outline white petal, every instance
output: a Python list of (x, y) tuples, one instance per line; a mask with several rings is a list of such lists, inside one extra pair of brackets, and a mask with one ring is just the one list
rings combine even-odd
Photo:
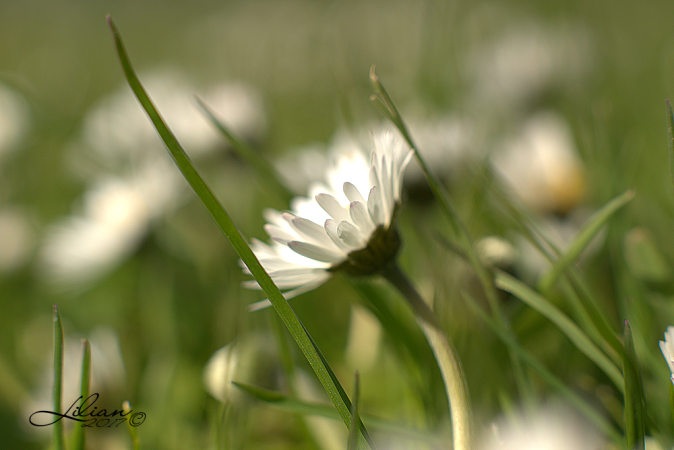
[(364, 235), (369, 236), (373, 232), (375, 228), (374, 224), (371, 219), (367, 208), (364, 204), (360, 202), (355, 201), (351, 203), (349, 210), (352, 221), (360, 230)]
[(290, 241), (298, 239), (298, 238), (280, 227), (276, 225), (270, 224), (265, 224), (264, 229), (268, 236), (275, 241), (279, 242), (284, 244)]
[(337, 230), (338, 237), (344, 241), (347, 244), (353, 247), (356, 249), (364, 247), (367, 243), (367, 236), (361, 233), (359, 229), (349, 222), (343, 221), (339, 223)]
[(326, 194), (320, 194), (315, 197), (317, 202), (332, 218), (338, 222), (349, 219), (350, 217), (348, 210), (338, 202), (336, 198), (330, 195)]
[(350, 182), (345, 182), (343, 185), (343, 189), (344, 193), (349, 201), (350, 202), (359, 202), (365, 204), (366, 202), (359, 190)]
[(414, 152), (409, 150), (401, 162), (394, 180), (393, 192), (395, 197), (396, 202), (400, 201), (404, 175), (404, 173), (414, 154)]
[(375, 226), (388, 224), (383, 213), (383, 208), (381, 198), (379, 194), (380, 189), (375, 185), (371, 190), (368, 199), (367, 204), (369, 213), (372, 220)]
[(318, 261), (334, 263), (338, 262), (344, 259), (344, 255), (332, 250), (316, 245), (298, 241), (291, 241), (287, 246), (297, 253), (308, 258)]
[[(318, 277), (314, 282), (299, 287), (293, 290), (288, 291), (283, 294), (287, 301), (295, 297), (304, 293), (312, 290), (324, 283), (331, 276), (328, 272), (324, 272), (323, 277)], [(249, 305), (249, 311), (255, 311), (259, 310), (264, 309), (272, 305), (268, 298)]]
[(307, 219), (296, 217), (291, 222), (291, 224), (294, 228), (301, 236), (314, 243), (327, 248), (333, 248), (334, 244), (327, 234), (325, 228)]
[(353, 248), (347, 244), (341, 239), (339, 238), (337, 228), (338, 230), (338, 223), (332, 219), (327, 219), (325, 225), (325, 229), (327, 234), (330, 238), (344, 253), (345, 257)]

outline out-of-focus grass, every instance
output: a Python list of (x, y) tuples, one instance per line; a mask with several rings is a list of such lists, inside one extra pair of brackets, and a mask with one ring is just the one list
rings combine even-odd
[[(147, 448), (207, 448), (212, 444), (208, 421), (218, 408), (202, 387), (201, 370), (212, 353), (226, 343), (269, 330), (267, 313), (248, 314), (244, 307), (261, 296), (241, 289), (238, 261), (199, 204), (190, 202), (155, 222), (138, 251), (93, 286), (83, 291), (57, 291), (41, 279), (36, 256), (48, 224), (73, 211), (88, 183), (72, 173), (72, 146), (90, 106), (124, 82), (103, 17), (110, 12), (123, 33), (137, 70), (175, 66), (203, 85), (221, 80), (240, 79), (260, 89), (266, 101), (270, 130), (259, 144), (260, 153), (272, 159), (313, 141), (327, 142), (340, 125), (358, 129), (381, 119), (369, 102), (368, 69), (373, 62), (404, 117), (427, 117), (453, 111), (485, 125), (477, 151), (496, 150), (501, 133), (512, 132), (525, 116), (540, 109), (555, 109), (569, 122), (586, 170), (587, 206), (596, 209), (624, 190), (633, 188), (637, 197), (612, 219), (606, 242), (580, 269), (618, 331), (626, 317), (631, 321), (636, 353), (644, 369), (644, 390), (649, 410), (666, 435), (671, 428), (667, 403), (652, 399), (667, 398), (667, 370), (656, 343), (674, 319), (670, 286), (639, 281), (624, 259), (625, 234), (637, 225), (651, 234), (670, 272), (674, 254), (664, 99), (674, 92), (674, 54), (669, 22), (673, 6), (665, 1), (647, 7), (611, 2), (522, 2), (506, 7), (494, 2), (295, 2), (117, 2), (1, 2), (0, 15), (0, 81), (20, 91), (29, 103), (30, 130), (16, 151), (0, 159), (0, 205), (27, 207), (35, 239), (29, 263), (1, 275), (0, 386), (18, 386), (27, 396), (38, 389), (51, 348), (50, 307), (58, 302), (66, 335), (82, 336), (105, 324), (117, 332), (126, 375), (100, 399), (110, 409), (127, 399), (149, 420), (136, 430)], [(433, 298), (463, 360), (478, 421), (486, 421), (517, 398), (506, 349), (463, 302), (458, 285), (481, 297), (479, 287), (461, 258), (438, 247), (435, 235), (446, 226), (436, 207), (411, 194), (402, 211), (401, 230), (405, 241), (401, 257), (428, 298)], [(568, 78), (559, 61), (551, 80), (516, 106), (502, 105), (500, 95), (478, 100), (475, 90), (480, 69), (469, 70), (479, 52), (530, 28), (568, 32), (587, 44), (588, 57), (582, 75)], [(360, 411), (421, 426), (442, 424), (442, 390), (437, 370), (417, 367), (419, 357), (402, 351), (396, 336), (384, 335), (379, 364), (360, 374)], [(566, 384), (587, 394), (606, 391), (607, 379), (542, 317), (503, 295), (503, 308), (521, 342)], [(350, 307), (341, 298), (358, 298), (347, 280), (339, 278), (291, 302), (351, 393), (352, 369), (344, 358)], [(246, 236), (264, 237), (261, 210), (271, 204), (248, 167), (227, 154), (203, 164), (205, 175)], [(504, 214), (473, 165), (445, 182), (473, 237), (509, 233)], [(254, 420), (235, 437), (255, 448), (311, 448), (294, 416), (248, 400), (237, 407)], [(28, 397), (1, 392), (0, 434), (7, 448), (44, 448), (49, 438), (35, 437), (24, 410)], [(266, 387), (283, 389), (278, 363), (268, 363), (254, 381)], [(531, 374), (533, 392), (545, 398), (551, 388)], [(574, 317), (561, 296), (552, 295), (558, 306)], [(607, 395), (606, 414), (617, 413)], [(299, 354), (293, 354), (297, 366), (307, 369)], [(109, 435), (99, 435), (101, 449)]]

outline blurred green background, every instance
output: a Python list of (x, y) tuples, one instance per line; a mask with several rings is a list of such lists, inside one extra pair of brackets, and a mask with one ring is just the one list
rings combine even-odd
[[(0, 125), (0, 175), (0, 302), (0, 432), (5, 448), (46, 448), (50, 437), (26, 423), (47, 384), (52, 341), (51, 305), (59, 304), (70, 351), (79, 352), (79, 337), (98, 338), (104, 355), (92, 362), (110, 377), (100, 374), (101, 407), (117, 409), (126, 398), (148, 418), (137, 430), (146, 448), (219, 448), (216, 430), (225, 430), (228, 448), (318, 448), (296, 416), (244, 397), (231, 404), (236, 413), (219, 425), (223, 407), (205, 391), (201, 372), (214, 351), (233, 340), (246, 347), (251, 366), (248, 382), (285, 390), (272, 310), (249, 314), (246, 305), (262, 298), (259, 292), (244, 290), (236, 255), (198, 202), (178, 180), (170, 179), (176, 202), (148, 213), (117, 259), (84, 280), (71, 281), (51, 266), (57, 258), (48, 252), (51, 233), (73, 216), (87, 216), (87, 194), (102, 180), (142, 177), (151, 137), (127, 153), (102, 156), (94, 147), (110, 143), (111, 134), (85, 134), (96, 109), (127, 91), (104, 15), (111, 13), (141, 80), (157, 75), (184, 81), (175, 121), (186, 119), (185, 146), (190, 154), (190, 122), (202, 116), (192, 97), (224, 83), (245, 83), (261, 106), (243, 136), (271, 162), (299, 154), (302, 147), (328, 145), (339, 129), (360, 133), (383, 120), (369, 100), (368, 72), (372, 64), (406, 119), (423, 125), (451, 115), (471, 125), (467, 147), (452, 168), (436, 165), (474, 238), (513, 235), (499, 202), (488, 195), (483, 175), (485, 154), (499, 152), (503, 141), (539, 111), (552, 111), (567, 124), (583, 169), (584, 193), (561, 210), (543, 211), (539, 215), (565, 221), (573, 208), (595, 209), (626, 189), (635, 189), (637, 196), (617, 217), (606, 237), (582, 268), (618, 330), (623, 319), (635, 320), (640, 327), (636, 350), (647, 352), (649, 391), (666, 397), (667, 367), (658, 357), (657, 341), (674, 318), (669, 278), (674, 257), (672, 200), (664, 100), (674, 92), (674, 6), (670, 1), (636, 2), (340, 1), (22, 1), (0, 2), (0, 82), (8, 94)], [(433, 299), (462, 356), (479, 424), (488, 423), (508, 401), (518, 404), (503, 347), (461, 301), (459, 285), (480, 293), (458, 256), (436, 245), (446, 225), (423, 188), (411, 183), (400, 226), (405, 241), (401, 259), (426, 296)], [(384, 332), (374, 367), (360, 368), (364, 410), (396, 422), (437, 431), (447, 424), (439, 375), (435, 366), (421, 367), (400, 348), (398, 338)], [(231, 153), (224, 141), (210, 141), (194, 160), (246, 238), (264, 239), (262, 209), (288, 207), (283, 198), (268, 191), (253, 170)], [(347, 387), (360, 360), (348, 357), (350, 339), (352, 305), (363, 303), (351, 280), (339, 277), (291, 303)], [(546, 320), (503, 297), (521, 341), (574, 389), (592, 397), (606, 380)], [(656, 268), (639, 270), (641, 257), (625, 261), (626, 233), (639, 225), (636, 238), (655, 242)], [(124, 429), (91, 432), (92, 449), (132, 448)], [(308, 372), (308, 365), (290, 343), (296, 366)], [(106, 246), (92, 238), (80, 244), (89, 249)], [(236, 118), (224, 101), (213, 109)], [(638, 317), (631, 317), (630, 301), (642, 304)], [(542, 383), (535, 388), (546, 398), (549, 388)], [(133, 136), (131, 128), (118, 127), (115, 132)], [(611, 401), (598, 407), (611, 415)], [(666, 404), (653, 415), (665, 418)], [(378, 292), (391, 293), (374, 280)]]

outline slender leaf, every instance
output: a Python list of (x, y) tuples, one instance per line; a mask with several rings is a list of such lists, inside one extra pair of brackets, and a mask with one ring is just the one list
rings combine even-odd
[[(115, 42), (120, 61), (129, 85), (154, 125), (165, 144), (171, 156), (183, 175), (209, 212), (216, 223), (267, 296), (307, 359), (347, 427), (351, 424), (350, 404), (347, 397), (337, 379), (325, 360), (316, 350), (315, 344), (289, 304), (260, 263), (232, 221), (228, 214), (202, 179), (182, 147), (162, 119), (138, 79), (130, 63), (122, 42), (121, 37), (109, 15), (108, 20)], [(363, 429), (367, 442), (372, 442)]]
[(625, 349), (623, 367), (625, 386), (624, 407), (626, 434), (626, 444), (628, 449), (644, 450), (645, 446), (644, 436), (645, 438), (645, 411), (643, 395), (643, 389), (634, 346), (631, 328), (628, 321), (626, 319), (624, 329), (624, 333)]
[(670, 412), (672, 419), (673, 424), (674, 422), (674, 383), (673, 383), (670, 378), (670, 382), (668, 383), (669, 387), (669, 402)]
[(549, 291), (562, 273), (577, 259), (581, 252), (585, 249), (592, 239), (601, 229), (611, 216), (634, 197), (634, 191), (628, 190), (610, 201), (590, 218), (587, 223), (574, 239), (568, 249), (545, 275), (540, 280), (538, 286), (539, 291), (545, 293)]
[[(58, 306), (54, 304), (53, 316), (54, 326), (53, 333), (54, 339), (53, 344), (53, 353), (54, 357), (53, 366), (54, 374), (53, 393), (54, 407), (53, 412), (60, 414), (62, 410), (63, 372), (64, 339), (61, 318), (58, 310)], [(56, 450), (66, 450), (64, 427), (64, 420), (58, 420), (53, 425), (53, 436), (54, 446)]]
[(352, 407), (351, 409), (352, 419), (351, 427), (349, 432), (348, 441), (348, 450), (354, 450), (358, 447), (356, 447), (359, 434), (355, 432), (357, 428), (358, 421), (360, 420), (358, 409), (359, 397), (359, 375), (356, 370), (354, 377), (354, 387)]
[[(85, 400), (89, 397), (91, 376), (91, 347), (89, 341), (83, 338), (82, 343), (83, 354), (82, 358), (81, 387), (80, 391), (81, 397), (80, 406), (82, 406)], [(87, 427), (77, 426), (74, 431), (74, 446), (75, 450), (85, 450), (86, 438), (85, 432)]]
[(624, 389), (624, 380), (618, 369), (613, 363), (587, 336), (583, 331), (560, 310), (546, 299), (531, 289), (522, 282), (503, 272), (497, 272), (495, 280), (496, 286), (512, 294), (546, 317), (556, 325), (571, 341), (580, 351), (597, 364), (621, 391)]
[[(127, 428), (130, 434), (132, 440), (133, 450), (140, 450), (140, 444), (137, 433), (136, 428), (132, 425), (130, 420), (126, 420)], [(124, 401), (122, 407), (125, 415), (129, 413), (132, 409), (129, 401)]]

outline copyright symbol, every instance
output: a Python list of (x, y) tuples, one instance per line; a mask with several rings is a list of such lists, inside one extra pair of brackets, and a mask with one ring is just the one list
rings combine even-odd
[(132, 414), (130, 418), (129, 419), (129, 424), (134, 427), (140, 426), (145, 420), (146, 414), (143, 412), (137, 412), (133, 414)]

